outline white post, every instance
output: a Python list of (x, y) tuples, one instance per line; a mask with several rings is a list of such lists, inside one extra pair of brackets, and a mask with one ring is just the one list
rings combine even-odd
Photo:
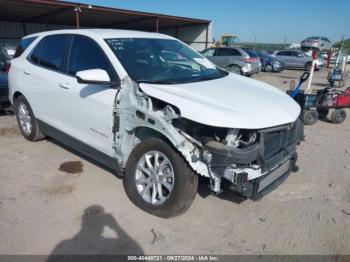
[(311, 87), (313, 76), (313, 74), (315, 69), (316, 63), (316, 59), (313, 59), (312, 62), (312, 67), (311, 67), (309, 79), (307, 88), (305, 89), (305, 93), (308, 94), (310, 94), (312, 90), (311, 91)]

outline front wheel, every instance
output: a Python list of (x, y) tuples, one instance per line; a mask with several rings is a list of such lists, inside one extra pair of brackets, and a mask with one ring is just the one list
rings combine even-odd
[(319, 118), (318, 113), (316, 110), (304, 110), (303, 115), (304, 124), (307, 125), (312, 125), (316, 123)]
[(267, 72), (272, 72), (273, 70), (273, 69), (272, 65), (266, 65), (265, 70)]
[(134, 149), (129, 158), (126, 166), (123, 183), (127, 195), (134, 204), (145, 211), (154, 215), (165, 218), (176, 216), (185, 212), (191, 205), (196, 195), (198, 186), (198, 177), (189, 167), (185, 160), (164, 141), (158, 138), (151, 138), (142, 142)]
[(32, 141), (32, 142), (41, 140), (45, 138), (45, 137), (41, 132), (38, 125), (37, 121), (31, 108), (28, 102), (24, 96), (20, 96), (16, 101), (15, 106), (15, 111), (18, 125), (20, 130), (22, 134), (27, 140)]

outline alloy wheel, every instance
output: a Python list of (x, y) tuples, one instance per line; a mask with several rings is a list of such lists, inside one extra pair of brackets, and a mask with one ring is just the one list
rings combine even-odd
[(21, 103), (18, 107), (18, 114), (20, 125), (22, 130), (26, 135), (30, 135), (32, 131), (33, 126), (32, 125), (32, 118), (29, 111), (27, 107), (24, 103)]
[(174, 187), (175, 177), (174, 170), (168, 157), (162, 153), (158, 151), (149, 151), (142, 156), (138, 162), (136, 169), (135, 175), (135, 179), (137, 190), (141, 197), (148, 203), (154, 205), (160, 205), (164, 203), (169, 197)]

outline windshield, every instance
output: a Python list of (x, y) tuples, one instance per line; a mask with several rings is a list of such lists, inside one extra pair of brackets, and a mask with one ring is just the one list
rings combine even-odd
[(129, 75), (134, 81), (148, 83), (176, 84), (201, 81), (219, 78), (228, 74), (224, 71), (219, 69), (201, 55), (187, 46), (176, 40), (168, 39), (124, 38), (117, 38), (115, 39), (107, 39), (106, 41)]

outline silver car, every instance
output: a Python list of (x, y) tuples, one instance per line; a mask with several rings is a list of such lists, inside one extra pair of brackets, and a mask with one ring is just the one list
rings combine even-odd
[[(308, 56), (303, 53), (299, 51), (293, 50), (285, 50), (283, 51), (278, 51), (274, 53), (274, 55), (278, 60), (283, 62), (285, 66), (285, 68), (301, 68), (309, 71), (311, 69), (312, 63), (312, 57)], [(316, 71), (320, 67), (316, 65)]]
[(315, 37), (311, 37), (307, 38), (301, 42), (301, 49), (304, 50), (308, 50), (312, 49), (313, 50), (317, 50), (322, 51), (331, 49), (332, 45), (332, 43), (328, 38), (324, 37), (317, 36)]
[(210, 48), (200, 52), (205, 56), (217, 66), (231, 72), (247, 76), (251, 76), (255, 73), (259, 73), (261, 69), (261, 64), (259, 56), (251, 49), (247, 49), (245, 50), (241, 48), (234, 47), (230, 48)]

